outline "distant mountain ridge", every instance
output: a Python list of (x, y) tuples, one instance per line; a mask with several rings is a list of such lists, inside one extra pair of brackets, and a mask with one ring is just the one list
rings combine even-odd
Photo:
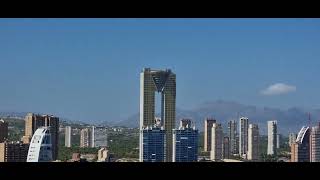
[(26, 116), (27, 112), (0, 112), (0, 117), (11, 117), (24, 118)]
[[(23, 120), (25, 119), (25, 116), (30, 112), (10, 112), (2, 111), (4, 112), (0, 112), (0, 117), (4, 118), (8, 117), (15, 118)], [(76, 124), (90, 124), (90, 122), (86, 122), (86, 123), (81, 121), (75, 120), (71, 120), (63, 117), (59, 117), (59, 120), (65, 122)], [(40, 113), (34, 112), (32, 113), (39, 114), (46, 114), (44, 113)]]
[[(253, 123), (258, 124), (261, 134), (267, 134), (267, 121), (272, 120), (278, 120), (278, 128), (280, 133), (287, 136), (291, 132), (298, 133), (302, 126), (308, 125), (308, 112), (310, 112), (314, 123), (318, 122), (318, 118), (320, 118), (320, 109), (309, 110), (305, 110), (301, 108), (296, 107), (290, 108), (286, 110), (282, 110), (277, 108), (261, 107), (254, 106), (250, 105), (246, 105), (235, 102), (229, 101), (218, 100), (216, 101), (206, 102), (191, 110), (184, 110), (177, 108), (176, 113), (176, 125), (178, 126), (180, 119), (185, 118), (191, 118), (194, 122), (197, 128), (202, 132), (204, 128), (204, 119), (207, 117), (211, 117), (216, 119), (218, 123), (222, 123), (225, 132), (227, 129), (227, 125), (228, 121), (233, 119), (238, 121), (238, 116), (245, 116), (249, 118), (249, 123)], [(128, 118), (117, 123), (112, 121), (112, 125), (120, 126), (135, 127), (139, 127), (139, 113), (133, 115)], [(110, 122), (105, 122), (101, 124), (110, 124)]]
[[(196, 128), (203, 132), (204, 126), (204, 119), (207, 117), (215, 118), (224, 127), (224, 131), (227, 132), (227, 124), (229, 120), (238, 120), (238, 116), (245, 116), (249, 118), (249, 123), (254, 123), (258, 124), (261, 134), (267, 134), (267, 120), (277, 120), (279, 132), (287, 136), (291, 132), (298, 133), (302, 126), (308, 125), (308, 112), (310, 112), (313, 124), (318, 123), (320, 118), (320, 109), (316, 109), (308, 110), (297, 107), (293, 107), (286, 110), (276, 108), (264, 107), (259, 107), (250, 105), (246, 105), (235, 102), (229, 101), (218, 100), (216, 101), (211, 101), (205, 102), (201, 104), (197, 107), (190, 110), (176, 109), (176, 126), (178, 126), (180, 119), (184, 118), (188, 118), (192, 119), (195, 124)], [(133, 128), (139, 127), (139, 113), (137, 113), (124, 120), (120, 121), (107, 121), (100, 123), (100, 125), (132, 127)], [(23, 120), (27, 113), (28, 112), (0, 112), (0, 117), (17, 117)], [(60, 117), (60, 120), (70, 123), (79, 124), (94, 124), (91, 122), (84, 122), (76, 120), (71, 120), (66, 118)]]

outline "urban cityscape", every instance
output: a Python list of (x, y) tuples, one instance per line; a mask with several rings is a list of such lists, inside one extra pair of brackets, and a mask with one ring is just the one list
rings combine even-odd
[[(0, 19), (0, 38), (4, 40), (0, 44), (0, 63), (5, 66), (0, 74), (1, 89), (0, 105), (0, 162), (222, 162), (320, 162), (320, 126), (318, 102), (311, 90), (317, 83), (308, 79), (309, 75), (317, 71), (319, 47), (310, 34), (320, 32), (320, 22), (308, 20), (302, 21), (282, 20), (287, 28), (273, 30), (271, 27), (284, 27), (274, 20), (268, 20), (270, 30), (258, 29), (263, 23), (249, 20), (241, 20), (244, 24), (225, 20), (171, 20), (178, 25), (171, 25), (169, 20), (107, 20), (111, 27), (99, 26), (100, 20), (94, 20), (92, 24), (86, 22), (89, 28), (83, 31), (78, 29), (78, 22), (69, 19), (64, 22), (57, 20), (16, 20)], [(297, 46), (301, 44), (289, 39), (291, 34), (305, 32), (309, 35), (296, 40), (310, 45), (315, 49), (313, 54)], [(305, 66), (298, 63), (300, 58), (304, 60), (303, 51), (315, 60), (310, 60), (310, 72), (302, 72), (301, 78), (295, 73)], [(246, 58), (242, 66), (232, 61), (225, 64), (211, 59), (225, 57), (239, 58), (242, 54)], [(279, 63), (272, 60), (270, 64), (263, 60), (261, 67), (255, 68), (260, 63), (247, 60), (253, 57), (276, 59), (277, 52), (279, 56)], [(244, 103), (254, 102), (264, 107), (249, 106), (227, 101), (233, 98)], [(107, 119), (124, 119), (126, 109), (129, 113), (139, 111), (125, 121), (103, 121)], [(301, 27), (294, 23), (300, 23), (313, 28), (296, 31), (291, 27)], [(299, 94), (295, 85), (299, 83), (310, 84), (311, 88), (303, 87)], [(228, 99), (204, 103), (199, 107), (196, 103), (208, 99)], [(297, 107), (287, 108), (301, 102), (301, 106), (313, 108), (301, 110)], [(81, 61), (67, 59), (78, 53)], [(89, 32), (95, 34), (111, 34), (110, 36), (82, 35)], [(292, 56), (293, 63), (283, 54), (298, 53)], [(259, 95), (246, 96), (253, 88)], [(248, 49), (244, 48), (246, 40), (252, 42)], [(181, 63), (171, 59), (178, 58), (187, 60)], [(95, 48), (101, 48), (100, 54), (95, 56)], [(131, 30), (126, 31), (121, 28), (121, 23)], [(279, 108), (268, 108), (267, 105), (279, 105)], [(30, 58), (28, 62), (20, 61), (23, 57)], [(23, 34), (31, 32), (35, 39)], [(128, 62), (131, 58), (136, 59), (139, 63)], [(238, 33), (232, 29), (231, 25), (239, 28)], [(25, 32), (19, 34), (21, 27), (26, 27)], [(11, 59), (15, 68), (8, 68)], [(53, 55), (46, 56), (47, 51), (54, 51)], [(153, 55), (143, 57), (144, 51)], [(283, 72), (292, 71), (293, 77)], [(218, 34), (222, 32), (227, 33), (221, 38)], [(289, 93), (298, 94), (281, 98)], [(209, 60), (203, 61), (194, 58), (204, 58)], [(214, 46), (216, 40), (222, 44)], [(139, 53), (131, 52), (130, 48), (134, 49)], [(99, 59), (91, 63), (89, 59)], [(256, 28), (253, 32), (248, 26)], [(64, 46), (65, 38), (69, 44)], [(281, 36), (276, 33), (286, 32)], [(256, 53), (250, 57), (249, 52)], [(283, 47), (276, 42), (284, 43)], [(87, 50), (93, 53), (84, 54)], [(18, 45), (17, 52), (13, 48)], [(263, 82), (257, 86), (252, 84)], [(126, 62), (120, 59), (128, 58)], [(94, 25), (98, 29), (91, 29)], [(293, 48), (288, 50), (285, 46)], [(107, 54), (106, 60), (103, 53)], [(79, 40), (80, 34), (83, 40)]]
[[(303, 126), (300, 131), (288, 134), (288, 142), (283, 142), (285, 151), (280, 149), (281, 140), (277, 120), (266, 121), (267, 131), (267, 153), (264, 157), (261, 153), (259, 126), (250, 122), (248, 117), (241, 117), (229, 121), (227, 125), (228, 129), (224, 132), (222, 125), (216, 118), (204, 117), (203, 148), (199, 153), (199, 131), (195, 126), (192, 119), (185, 118), (179, 120), (179, 128), (175, 127), (176, 76), (170, 69), (162, 70), (155, 70), (145, 67), (140, 74), (140, 129), (129, 129), (139, 135), (139, 141), (136, 148), (139, 152), (139, 159), (130, 157), (117, 158), (109, 148), (109, 137), (113, 132), (129, 130), (125, 128), (112, 128), (108, 127), (84, 126), (80, 127), (60, 124), (59, 118), (52, 115), (45, 115), (29, 113), (24, 117), (24, 135), (16, 141), (8, 141), (13, 138), (9, 136), (10, 129), (15, 129), (4, 119), (0, 119), (0, 162), (207, 162), (320, 162), (320, 123), (316, 126)], [(155, 93), (161, 93), (161, 112), (160, 117), (155, 117)], [(65, 153), (60, 149), (70, 149), (69, 157), (62, 159), (60, 153)], [(75, 145), (75, 134), (78, 134), (78, 149), (72, 149)], [(7, 116), (9, 122), (18, 118)], [(84, 148), (86, 151), (79, 150)], [(113, 140), (110, 140), (111, 145)]]

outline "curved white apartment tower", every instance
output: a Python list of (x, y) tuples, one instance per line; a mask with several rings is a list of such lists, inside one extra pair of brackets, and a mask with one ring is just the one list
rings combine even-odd
[(291, 162), (310, 162), (310, 142), (311, 128), (309, 127), (303, 126), (299, 133), (295, 142), (291, 147)]
[(52, 157), (52, 146), (50, 130), (48, 129), (51, 127), (39, 127), (35, 132), (31, 140), (31, 142), (29, 148), (27, 159), (27, 162), (48, 162), (53, 160)]

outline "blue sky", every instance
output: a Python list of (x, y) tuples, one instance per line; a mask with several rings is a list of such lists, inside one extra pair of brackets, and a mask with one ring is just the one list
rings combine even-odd
[(50, 113), (77, 120), (90, 121), (121, 120), (139, 111), (139, 74), (143, 67), (149, 67), (157, 69), (170, 68), (177, 74), (177, 108), (190, 109), (204, 102), (220, 99), (229, 100), (251, 105), (285, 108), (296, 106), (308, 108), (320, 108), (320, 85), (319, 81), (320, 73), (320, 19), (0, 19), (0, 111), (25, 111)]

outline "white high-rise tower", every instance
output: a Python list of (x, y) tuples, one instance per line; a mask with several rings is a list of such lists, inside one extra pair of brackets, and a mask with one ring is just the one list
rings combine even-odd
[(271, 121), (269, 121), (267, 122), (268, 128), (268, 141), (267, 154), (270, 155), (276, 155), (277, 139), (277, 121), (275, 120)]
[(66, 126), (65, 129), (65, 147), (71, 147), (71, 126)]
[(248, 148), (248, 135), (249, 121), (247, 117), (241, 117), (239, 121), (239, 152), (240, 156), (244, 157), (246, 159)]

